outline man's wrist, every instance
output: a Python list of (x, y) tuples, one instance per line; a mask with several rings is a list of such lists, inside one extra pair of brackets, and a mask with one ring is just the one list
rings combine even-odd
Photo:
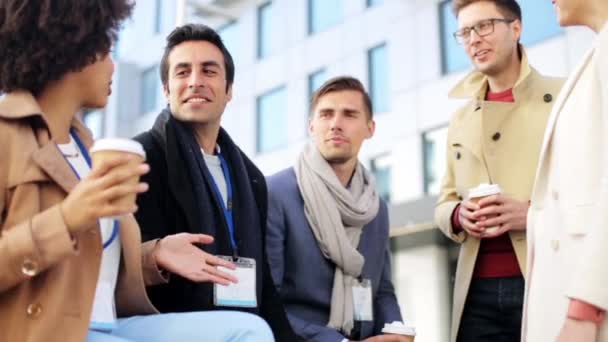
[(169, 272), (166, 269), (162, 263), (162, 259), (159, 257), (161, 248), (161, 244), (163, 240), (162, 238), (156, 240), (156, 242), (153, 251), (153, 259), (156, 266), (159, 272), (164, 276), (168, 276)]
[(569, 304), (567, 316), (570, 319), (581, 321), (587, 321), (592, 322), (598, 324), (602, 323), (605, 317), (605, 311), (593, 305), (580, 300), (575, 299), (571, 299)]
[(454, 234), (458, 234), (464, 230), (460, 222), (459, 216), (459, 212), (461, 207), (461, 203), (458, 203), (454, 210), (453, 210), (451, 219), (452, 221), (452, 230)]

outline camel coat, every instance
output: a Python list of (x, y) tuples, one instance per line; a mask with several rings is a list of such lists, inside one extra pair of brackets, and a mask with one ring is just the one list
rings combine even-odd
[[(70, 236), (58, 206), (79, 181), (50, 136), (45, 117), (33, 96), (27, 92), (15, 92), (6, 95), (0, 102), (0, 270), (0, 341), (48, 341), (83, 342), (86, 338), (100, 266), (102, 246), (98, 225)], [(157, 313), (146, 295), (145, 285), (167, 281), (160, 274), (152, 257), (155, 241), (142, 245), (138, 226), (133, 217), (129, 215), (120, 220), (120, 237), (122, 245), (122, 255), (117, 286), (115, 293), (118, 316)], [(75, 118), (72, 126), (87, 147), (92, 143), (91, 133)]]

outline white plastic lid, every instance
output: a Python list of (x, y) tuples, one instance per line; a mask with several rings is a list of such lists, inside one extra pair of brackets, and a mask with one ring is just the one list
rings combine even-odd
[(92, 154), (96, 152), (103, 151), (119, 151), (131, 153), (139, 155), (146, 159), (146, 154), (144, 150), (142, 145), (138, 142), (130, 139), (116, 138), (103, 138), (95, 141), (94, 145), (91, 147), (90, 152)]
[(474, 188), (469, 190), (469, 198), (474, 198), (483, 197), (487, 196), (501, 193), (500, 185), (496, 184), (487, 184), (483, 183)]
[(385, 324), (383, 329), (382, 330), (383, 333), (396, 334), (404, 335), (409, 336), (415, 336), (416, 334), (415, 327), (406, 325), (402, 322), (398, 321), (393, 321), (391, 324), (387, 323)]

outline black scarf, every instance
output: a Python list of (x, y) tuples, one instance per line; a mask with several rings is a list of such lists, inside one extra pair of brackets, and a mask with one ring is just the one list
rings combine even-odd
[[(200, 233), (212, 235), (215, 239), (214, 243), (206, 246), (205, 250), (212, 254), (227, 255), (232, 255), (232, 249), (228, 233), (228, 227), (225, 219), (220, 201), (213, 188), (213, 178), (206, 165), (199, 145), (195, 138), (194, 133), (188, 124), (180, 121), (171, 116), (168, 121), (168, 125), (173, 129), (176, 135), (178, 146), (190, 175), (196, 200)], [(220, 147), (221, 153), (229, 166), (230, 178), (233, 188), (233, 194), (232, 199), (235, 236), (239, 256), (256, 258), (257, 261), (261, 260), (262, 232), (257, 204), (250, 183), (250, 179), (242, 157), (241, 152), (224, 130), (220, 128), (217, 142)], [(249, 247), (252, 243), (243, 243), (243, 238), (249, 241), (253, 238), (250, 233), (259, 232), (260, 245)]]

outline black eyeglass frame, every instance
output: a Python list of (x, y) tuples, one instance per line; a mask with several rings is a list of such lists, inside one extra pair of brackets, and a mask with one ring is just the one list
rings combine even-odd
[[(471, 35), (471, 31), (475, 31), (476, 34), (480, 37), (485, 37), (495, 32), (495, 26), (496, 22), (509, 24), (517, 20), (513, 18), (490, 18), (488, 19), (481, 20), (469, 27), (465, 27), (458, 30), (453, 33), (453, 36), (458, 43), (463, 44), (467, 43), (470, 39)], [(485, 33), (481, 34), (480, 32), (479, 26), (490, 22), (491, 26), (491, 30)], [(467, 32), (465, 36), (464, 32)]]

